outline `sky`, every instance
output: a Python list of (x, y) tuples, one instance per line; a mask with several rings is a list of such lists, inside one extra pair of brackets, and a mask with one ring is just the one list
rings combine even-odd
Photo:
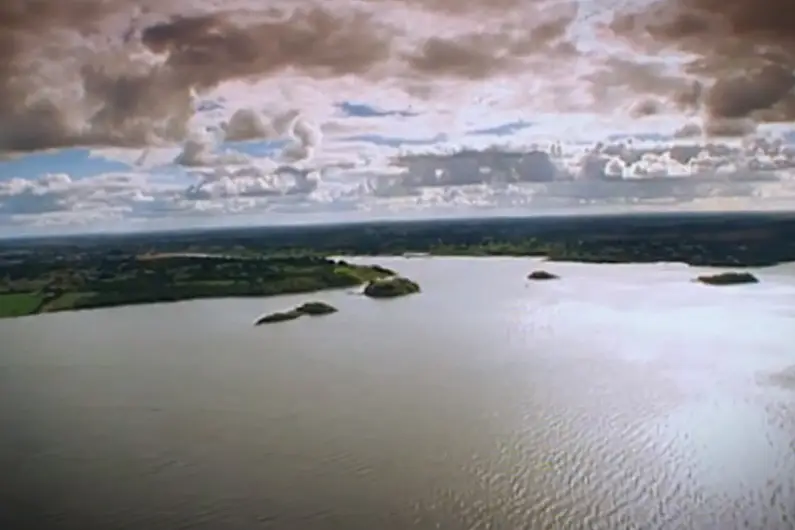
[(639, 211), (791, 210), (795, 205), (795, 11), (787, 0), (272, 0), (4, 0), (0, 6), (0, 235), (328, 222), (397, 218)]

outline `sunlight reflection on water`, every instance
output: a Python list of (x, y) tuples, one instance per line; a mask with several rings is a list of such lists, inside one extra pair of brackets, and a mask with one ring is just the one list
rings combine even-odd
[[(252, 300), (219, 300), (52, 315), (1, 322), (0, 417), (4, 426), (0, 460), (7, 477), (0, 498), (39, 503), (43, 509), (0, 513), (2, 528), (100, 528), (295, 528), (310, 529), (468, 528), (675, 529), (794, 528), (795, 509), (795, 386), (785, 384), (795, 364), (795, 272), (786, 267), (761, 270), (759, 285), (712, 289), (689, 281), (702, 271), (672, 264), (601, 266), (514, 259), (396, 259), (371, 259), (419, 281), (424, 293), (400, 300), (376, 301), (342, 292)], [(340, 309), (338, 314), (265, 328), (253, 328), (250, 321), (263, 312), (288, 308), (309, 298), (326, 300)], [(524, 278), (530, 270), (542, 267), (562, 275), (559, 281), (532, 283)]]

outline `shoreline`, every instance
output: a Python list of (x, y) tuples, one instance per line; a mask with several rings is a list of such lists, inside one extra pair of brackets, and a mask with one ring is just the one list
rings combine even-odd
[[(187, 232), (170, 232), (121, 236), (90, 236), (42, 241), (6, 241), (0, 244), (0, 318), (70, 310), (211, 298), (260, 297), (357, 286), (390, 273), (372, 263), (389, 258), (415, 260), (429, 257), (473, 259), (487, 257), (518, 258), (547, 263), (550, 268), (565, 263), (600, 265), (678, 264), (696, 269), (759, 269), (795, 263), (795, 217), (723, 215), (697, 218), (691, 216), (534, 219), (474, 219), (455, 221), (442, 220), (406, 223), (375, 223), (346, 226), (327, 225), (288, 229), (234, 228)], [(346, 262), (346, 258), (368, 258), (372, 261), (358, 265)], [(326, 256), (340, 256), (336, 262)]]
[(439, 253), (430, 252), (419, 255), (413, 252), (409, 255), (399, 254), (346, 254), (342, 253), (334, 254), (334, 258), (346, 259), (365, 258), (369, 259), (388, 258), (399, 258), (413, 261), (432, 258), (461, 258), (472, 259), (495, 258), (533, 259), (546, 263), (561, 263), (607, 265), (678, 265), (694, 268), (710, 268), (721, 269), (734, 268), (739, 269), (760, 268), (767, 268), (784, 265), (795, 264), (795, 256), (790, 260), (747, 262), (711, 261), (652, 259), (629, 259), (625, 260), (613, 259), (600, 259), (553, 257), (541, 254), (537, 255), (501, 253), (497, 254), (467, 253), (463, 252), (451, 253)]
[[(180, 257), (140, 260), (136, 257), (129, 257), (114, 266), (113, 272), (75, 269), (70, 283), (63, 285), (49, 275), (37, 284), (28, 281), (37, 288), (0, 290), (0, 319), (86, 310), (210, 299), (237, 298), (266, 298), (284, 295), (308, 294), (361, 287), (372, 280), (395, 275), (394, 271), (375, 265), (360, 265), (314, 256), (286, 258), (239, 259), (219, 258), (215, 256), (191, 257)], [(92, 274), (97, 277), (87, 280), (83, 278)]]
[[(247, 292), (236, 289), (222, 290), (211, 293), (196, 293), (166, 294), (161, 293), (157, 296), (142, 298), (133, 297), (101, 301), (92, 304), (58, 307), (46, 307), (51, 303), (65, 297), (71, 297), (82, 294), (81, 291), (64, 291), (48, 299), (39, 295), (35, 308), (23, 314), (0, 314), (0, 320), (51, 314), (119, 308), (133, 306), (168, 304), (203, 300), (271, 298), (280, 296), (303, 295), (327, 292), (337, 292), (364, 286), (372, 279), (398, 273), (375, 263), (350, 263), (344, 260), (360, 260), (395, 259), (416, 261), (426, 259), (458, 259), (473, 260), (502, 258), (513, 259), (525, 259), (529, 262), (555, 264), (606, 265), (624, 265), (673, 266), (690, 269), (709, 269), (717, 271), (759, 269), (764, 269), (795, 264), (795, 260), (764, 265), (729, 265), (695, 264), (678, 261), (595, 261), (571, 259), (551, 259), (546, 256), (534, 256), (505, 254), (491, 255), (458, 253), (446, 254), (426, 253), (421, 256), (394, 254), (360, 254), (354, 255), (336, 254), (327, 258), (315, 258), (338, 264), (342, 263), (356, 270), (368, 271), (371, 275), (367, 279), (361, 277), (344, 285), (332, 285), (321, 287), (312, 286), (268, 292), (256, 288)], [(0, 297), (10, 295), (34, 295), (29, 292), (0, 292)], [(191, 258), (199, 261), (218, 258), (211, 256), (204, 258)], [(262, 262), (267, 262), (269, 258), (262, 258)]]

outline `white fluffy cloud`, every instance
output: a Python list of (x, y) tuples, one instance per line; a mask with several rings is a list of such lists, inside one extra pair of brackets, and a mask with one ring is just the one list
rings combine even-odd
[(60, 173), (46, 174), (34, 179), (14, 178), (0, 181), (0, 224), (96, 224), (115, 220), (226, 219), (236, 215), (260, 215), (297, 214), (296, 219), (313, 214), (329, 220), (340, 213), (364, 218), (388, 215), (441, 215), (447, 212), (539, 212), (549, 209), (591, 208), (648, 209), (673, 208), (714, 209), (782, 208), (795, 206), (795, 148), (782, 139), (763, 138), (720, 142), (628, 139), (593, 143), (527, 142), (516, 135), (507, 139), (492, 135), (486, 142), (479, 134), (468, 147), (449, 142), (392, 145), (363, 140), (318, 142), (318, 137), (303, 138), (287, 128), (283, 134), (294, 145), (308, 144), (318, 151), (305, 157), (284, 157), (284, 146), (277, 146), (270, 157), (248, 154), (220, 143), (223, 139), (211, 133), (188, 140), (180, 152), (172, 153), (171, 171), (162, 173), (150, 169), (81, 178)]

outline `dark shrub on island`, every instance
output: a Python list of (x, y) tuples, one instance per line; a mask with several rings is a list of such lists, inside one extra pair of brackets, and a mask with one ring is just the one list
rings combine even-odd
[(261, 317), (255, 322), (255, 325), (289, 321), (297, 319), (304, 315), (311, 316), (319, 316), (334, 313), (338, 311), (336, 308), (323, 302), (308, 302), (289, 311), (272, 313)]
[(313, 302), (308, 302), (303, 304), (297, 308), (295, 310), (305, 315), (314, 316), (330, 314), (338, 311), (336, 308), (324, 302), (315, 301)]
[(420, 286), (416, 283), (404, 277), (395, 276), (395, 277), (377, 279), (369, 282), (364, 289), (364, 294), (369, 297), (376, 298), (393, 298), (403, 296), (420, 292)]
[(259, 325), (271, 323), (282, 322), (296, 319), (304, 315), (302, 314), (304, 313), (294, 310), (283, 312), (277, 312), (266, 315), (259, 318), (255, 323), (255, 325)]
[(712, 275), (703, 275), (696, 278), (698, 282), (710, 285), (720, 285), (718, 286), (728, 285), (749, 284), (758, 283), (759, 281), (755, 276), (747, 272), (726, 272)]
[(541, 270), (537, 270), (530, 273), (527, 277), (530, 280), (548, 280), (559, 279), (559, 276), (556, 275), (547, 271)]

